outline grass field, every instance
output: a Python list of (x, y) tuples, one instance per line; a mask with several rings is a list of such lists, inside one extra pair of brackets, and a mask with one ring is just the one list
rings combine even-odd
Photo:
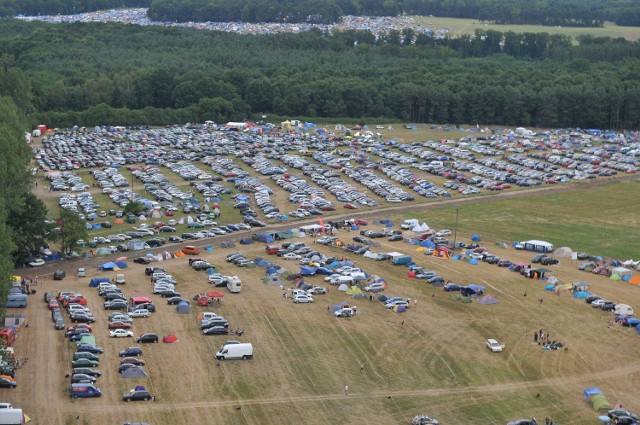
[(622, 27), (610, 22), (606, 22), (602, 28), (553, 27), (537, 25), (500, 25), (483, 22), (471, 19), (448, 18), (432, 17), (415, 17), (416, 21), (421, 22), (424, 24), (430, 23), (429, 26), (436, 29), (444, 28), (448, 28), (451, 35), (471, 34), (477, 29), (489, 30), (489, 29), (502, 32), (512, 31), (517, 33), (532, 32), (546, 32), (550, 34), (560, 34), (570, 36), (574, 38), (579, 35), (591, 35), (597, 37), (609, 37), (616, 38), (621, 37), (633, 41), (640, 39), (640, 28), (636, 27)]

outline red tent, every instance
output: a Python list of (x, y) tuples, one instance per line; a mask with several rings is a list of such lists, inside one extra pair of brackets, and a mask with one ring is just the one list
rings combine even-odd
[(224, 297), (224, 294), (218, 291), (211, 291), (213, 292), (208, 292), (206, 295), (211, 298), (220, 298)]
[(162, 338), (162, 341), (165, 343), (172, 343), (177, 341), (178, 339), (176, 335), (174, 334), (168, 334)]
[(410, 272), (407, 272), (407, 277), (410, 278), (414, 278), (416, 277), (416, 273), (412, 271), (408, 271)]

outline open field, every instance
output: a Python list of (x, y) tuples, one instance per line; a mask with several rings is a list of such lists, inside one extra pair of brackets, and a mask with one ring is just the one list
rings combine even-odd
[[(484, 263), (477, 266), (415, 254), (411, 245), (391, 242), (375, 251), (396, 250), (413, 254), (416, 262), (456, 282), (482, 284), (501, 301), (496, 305), (462, 304), (440, 289), (405, 277), (405, 268), (358, 258), (358, 266), (386, 278), (391, 287), (385, 292), (418, 300), (418, 306), (399, 316), (376, 302), (357, 300), (359, 315), (350, 319), (335, 319), (326, 312), (325, 306), (348, 299), (333, 287), (312, 305), (295, 305), (283, 298), (281, 289), (262, 284), (263, 269), (239, 269), (223, 260), (228, 251), (219, 249), (204, 255), (224, 274), (238, 274), (245, 284), (242, 294), (227, 294), (217, 312), (229, 320), (231, 328), (243, 327), (247, 333), (240, 339), (255, 344), (254, 360), (215, 364), (213, 353), (227, 338), (200, 335), (196, 320), (197, 306), (190, 315), (179, 316), (157, 296), (153, 296), (142, 266), (133, 264), (127, 272), (126, 296), (147, 295), (155, 299), (159, 311), (147, 319), (135, 319), (134, 334), (153, 330), (161, 335), (174, 331), (181, 341), (174, 344), (142, 345), (150, 377), (142, 380), (125, 380), (117, 377), (117, 350), (134, 344), (126, 340), (109, 340), (106, 328), (106, 315), (94, 290), (87, 288), (88, 279), (43, 283), (27, 310), (30, 326), (22, 331), (16, 346), (19, 356), (31, 358), (29, 364), (17, 371), (18, 389), (4, 390), (7, 400), (23, 408), (39, 423), (115, 424), (127, 420), (144, 420), (152, 424), (243, 423), (407, 423), (414, 414), (424, 412), (452, 424), (495, 424), (519, 417), (552, 417), (561, 424), (597, 423), (596, 414), (580, 397), (583, 388), (598, 385), (612, 403), (623, 402), (628, 409), (640, 408), (628, 385), (639, 378), (637, 335), (630, 328), (606, 328), (611, 315), (588, 307), (584, 302), (542, 291), (543, 284)], [(98, 381), (105, 395), (101, 398), (71, 401), (65, 393), (65, 375), (73, 347), (52, 326), (48, 310), (40, 298), (45, 289), (55, 292), (66, 289), (84, 292), (96, 316), (96, 338), (105, 349), (99, 369), (105, 374)], [(635, 287), (578, 271), (567, 259), (551, 269), (563, 283), (586, 279), (595, 293), (636, 306), (640, 305), (640, 294)], [(161, 264), (179, 280), (178, 290), (189, 298), (208, 287), (205, 274), (192, 271), (181, 258)], [(532, 343), (533, 332), (541, 327), (568, 346), (568, 352), (544, 351)], [(120, 395), (140, 383), (157, 393), (157, 402), (122, 404)], [(531, 254), (488, 246), (497, 255), (517, 261), (527, 261)], [(484, 349), (484, 340), (492, 336), (506, 343), (505, 353), (493, 354)], [(450, 223), (451, 211), (435, 210), (422, 216), (430, 223)], [(265, 256), (261, 244), (241, 247), (247, 256)], [(280, 265), (296, 270), (296, 263), (268, 257)], [(343, 255), (335, 249), (322, 247), (323, 253)], [(348, 398), (342, 393), (345, 383), (351, 388)], [(306, 281), (319, 284), (322, 278), (313, 276)], [(470, 218), (463, 208), (461, 224)], [(346, 241), (354, 234), (344, 232), (341, 237)], [(484, 222), (477, 222), (478, 232), (482, 234)]]
[(471, 19), (446, 18), (442, 17), (415, 17), (416, 21), (426, 23), (432, 23), (428, 25), (436, 29), (444, 28), (448, 28), (450, 35), (472, 34), (476, 29), (489, 30), (493, 30), (503, 32), (512, 31), (518, 33), (530, 32), (534, 33), (539, 32), (545, 32), (551, 34), (560, 34), (570, 36), (575, 38), (580, 35), (591, 35), (597, 37), (609, 37), (616, 38), (620, 37), (634, 41), (640, 39), (640, 28), (634, 27), (622, 27), (610, 22), (606, 22), (603, 28), (554, 27), (535, 25), (500, 25), (483, 22)]

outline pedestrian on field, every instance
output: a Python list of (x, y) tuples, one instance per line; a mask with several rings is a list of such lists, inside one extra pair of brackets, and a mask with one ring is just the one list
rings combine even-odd
[(349, 387), (350, 386), (346, 385), (345, 384), (344, 391), (345, 396), (348, 396), (349, 394)]

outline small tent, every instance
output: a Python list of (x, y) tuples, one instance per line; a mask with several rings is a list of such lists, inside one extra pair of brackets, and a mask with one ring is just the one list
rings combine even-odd
[(555, 250), (554, 255), (557, 257), (564, 257), (568, 258), (572, 257), (573, 251), (568, 247), (560, 247)]
[(178, 314), (189, 314), (191, 311), (191, 305), (187, 300), (183, 300), (176, 305), (176, 310)]
[(439, 247), (434, 250), (433, 255), (434, 257), (447, 259), (450, 258), (450, 252), (448, 248), (446, 247)]
[(148, 373), (146, 372), (142, 366), (140, 366), (134, 365), (124, 370), (121, 375), (122, 378), (144, 378), (148, 377)]
[(263, 283), (269, 286), (282, 286), (284, 283), (281, 278), (278, 274), (273, 274), (271, 275), (265, 276), (263, 279)]
[(606, 399), (604, 395), (600, 394), (597, 394), (590, 397), (590, 400), (592, 404), (593, 410), (597, 412), (610, 410), (611, 406), (607, 399)]
[(163, 335), (162, 341), (165, 343), (172, 343), (178, 341), (178, 339), (176, 335), (174, 334), (169, 334), (164, 336)]
[(338, 291), (342, 291), (345, 292), (349, 290), (349, 286), (346, 284), (345, 283), (341, 284), (338, 288)]
[(359, 294), (363, 292), (362, 291), (359, 287), (354, 285), (355, 286), (351, 286), (346, 292), (347, 295), (354, 296), (355, 294)]
[(590, 294), (589, 292), (585, 291), (578, 291), (573, 294), (573, 298), (579, 299), (583, 299), (587, 298)]

